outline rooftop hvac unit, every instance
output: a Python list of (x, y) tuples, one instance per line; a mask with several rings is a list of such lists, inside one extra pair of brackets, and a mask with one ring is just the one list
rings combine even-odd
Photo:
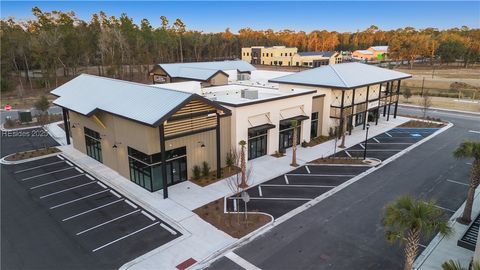
[(242, 89), (241, 92), (241, 98), (250, 99), (258, 99), (258, 90), (244, 89)]

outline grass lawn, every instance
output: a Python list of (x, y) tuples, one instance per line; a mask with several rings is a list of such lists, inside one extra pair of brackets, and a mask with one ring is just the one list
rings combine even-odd
[(244, 213), (236, 214), (238, 213), (224, 213), (224, 198), (221, 198), (194, 210), (194, 212), (207, 222), (224, 232), (235, 238), (240, 238), (258, 229), (271, 221), (271, 217), (267, 215), (259, 213), (248, 213), (247, 219), (246, 221)]

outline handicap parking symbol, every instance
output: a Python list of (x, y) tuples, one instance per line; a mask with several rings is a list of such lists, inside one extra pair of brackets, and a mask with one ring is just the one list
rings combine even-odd
[(412, 133), (414, 134), (409, 134), (413, 137), (421, 137), (423, 136), (417, 133)]

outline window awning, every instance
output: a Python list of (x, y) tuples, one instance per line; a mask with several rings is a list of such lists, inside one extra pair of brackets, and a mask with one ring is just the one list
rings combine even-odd
[(300, 122), (304, 120), (309, 119), (309, 117), (305, 115), (300, 115), (296, 116), (289, 118), (281, 120), (280, 123), (283, 123), (290, 122), (294, 120), (298, 121)]
[(264, 124), (257, 126), (249, 128), (248, 131), (249, 135), (259, 132), (274, 128), (276, 127), (274, 126), (276, 125), (267, 123), (268, 124)]

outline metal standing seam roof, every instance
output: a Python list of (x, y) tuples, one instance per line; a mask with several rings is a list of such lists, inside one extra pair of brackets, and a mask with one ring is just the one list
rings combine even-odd
[(373, 47), (369, 47), (376, 51), (388, 51), (389, 46), (371, 46)]
[(365, 64), (359, 63), (342, 63), (340, 64), (324, 66), (284, 76), (278, 78), (270, 79), (269, 82), (294, 84), (314, 86), (320, 86), (332, 88), (350, 89), (363, 86), (394, 80), (409, 78), (412, 76), (409, 74)]
[(194, 79), (203, 80), (207, 80), (216, 73), (220, 71), (233, 70), (237, 70), (240, 72), (252, 72), (256, 68), (247, 62), (240, 60), (234, 60), (232, 61), (224, 61), (202, 62), (180, 63), (161, 64), (157, 64), (157, 66), (161, 67), (169, 76), (174, 77), (190, 78)]
[[(195, 94), (168, 89), (163, 89), (143, 84), (90, 75), (82, 74), (50, 92), (59, 97), (52, 103), (84, 115), (89, 116), (99, 110), (105, 111), (114, 114), (149, 125), (153, 126), (157, 125), (158, 121), (184, 102), (185, 102)], [(202, 99), (202, 97), (195, 95)]]
[(317, 52), (299, 52), (297, 53), (301, 56), (317, 56), (329, 57), (333, 56), (336, 52), (332, 51), (319, 51)]

